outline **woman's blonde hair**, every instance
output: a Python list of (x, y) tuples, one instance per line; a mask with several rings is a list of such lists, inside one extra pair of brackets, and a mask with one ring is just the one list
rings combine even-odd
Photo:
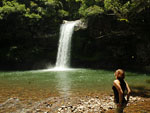
[(118, 78), (116, 79), (124, 79), (125, 78), (125, 74), (124, 70), (120, 69), (117, 69), (114, 74), (116, 74), (114, 75)]

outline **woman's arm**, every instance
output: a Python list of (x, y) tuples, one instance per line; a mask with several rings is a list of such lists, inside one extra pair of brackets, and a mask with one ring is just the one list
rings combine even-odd
[(119, 94), (119, 103), (122, 104), (123, 98), (123, 92), (121, 87), (120, 84), (119, 80), (114, 80), (114, 85), (116, 88)]
[(125, 81), (127, 89), (127, 101), (129, 101), (129, 99), (131, 91), (129, 86), (127, 82)]

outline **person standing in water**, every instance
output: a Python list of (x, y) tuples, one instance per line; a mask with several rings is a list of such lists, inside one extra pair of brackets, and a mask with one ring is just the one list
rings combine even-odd
[[(113, 88), (114, 94), (114, 101), (116, 105), (115, 113), (123, 113), (123, 110), (126, 106), (129, 100), (130, 95), (131, 91), (128, 84), (124, 79), (125, 77), (125, 72), (121, 69), (117, 69), (119, 70), (116, 70), (114, 74), (116, 78), (116, 80), (114, 80), (112, 90)], [(124, 97), (127, 96), (126, 98)], [(127, 90), (127, 94), (126, 92)]]

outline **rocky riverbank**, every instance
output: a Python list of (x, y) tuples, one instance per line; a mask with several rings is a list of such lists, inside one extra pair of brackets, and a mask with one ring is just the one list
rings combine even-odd
[[(114, 108), (113, 96), (112, 96), (105, 95), (101, 97), (97, 96), (93, 97), (88, 96), (82, 97), (51, 97), (41, 101), (35, 102), (30, 101), (27, 103), (26, 104), (19, 100), (19, 98), (11, 98), (4, 102), (5, 103), (0, 104), (0, 113), (21, 113), (99, 113), (108, 112), (112, 112)], [(130, 104), (142, 102), (146, 101), (142, 98), (138, 97), (132, 97), (131, 95), (130, 102), (128, 103), (128, 107)]]

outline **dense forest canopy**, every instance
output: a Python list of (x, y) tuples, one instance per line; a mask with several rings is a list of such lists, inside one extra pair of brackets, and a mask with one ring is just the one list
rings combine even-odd
[(148, 10), (150, 6), (150, 0), (103, 0), (56, 0), (9, 0), (2, 0), (0, 3), (0, 18), (1, 20), (8, 19), (10, 15), (15, 14), (20, 17), (25, 18), (34, 19), (38, 21), (39, 20), (45, 17), (47, 17), (51, 18), (55, 16), (57, 16), (61, 18), (75, 18), (73, 19), (84, 17), (82, 18), (86, 18), (90, 16), (96, 16), (102, 14), (111, 14), (116, 16), (117, 18), (118, 19), (123, 20), (127, 22), (132, 21), (135, 17), (137, 15), (144, 11)]
[[(0, 69), (8, 69), (17, 68), (23, 69), (40, 68), (44, 68), (45, 65), (54, 64), (56, 59), (58, 38), (59, 38), (59, 27), (63, 20), (71, 20), (82, 19), (88, 21), (88, 28), (86, 29), (75, 32), (73, 40), (72, 55), (72, 66), (82, 66), (81, 63), (87, 67), (92, 64), (93, 67), (105, 67), (121, 66), (134, 67), (136, 66), (149, 67), (150, 59), (150, 34), (149, 30), (150, 22), (150, 0), (0, 0), (0, 25), (1, 29), (0, 34), (0, 60)], [(82, 53), (78, 50), (83, 49)]]

